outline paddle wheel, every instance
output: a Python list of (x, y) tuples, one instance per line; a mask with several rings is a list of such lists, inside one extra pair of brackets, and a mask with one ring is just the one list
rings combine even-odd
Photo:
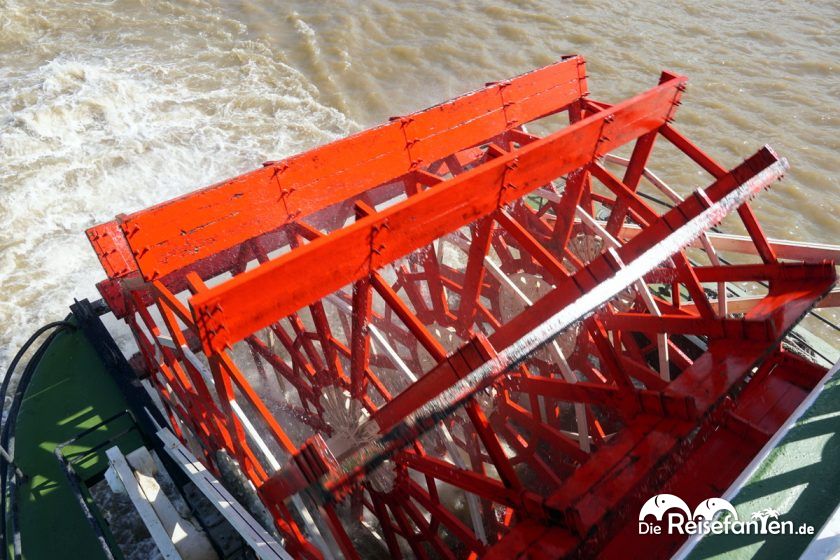
[[(129, 325), (139, 348), (146, 383), (153, 387), (173, 431), (216, 474), (234, 465), (254, 487), (288, 552), (301, 558), (434, 557), (542, 557), (614, 555), (640, 543), (654, 556), (668, 556), (679, 544), (679, 536), (648, 540), (635, 531), (639, 505), (651, 495), (665, 490), (698, 499), (721, 494), (826, 371), (780, 346), (781, 339), (835, 284), (835, 267), (818, 251), (802, 253), (766, 238), (746, 200), (781, 177), (787, 164), (766, 147), (730, 170), (721, 166), (672, 126), (687, 79), (664, 72), (657, 87), (615, 105), (589, 100), (584, 59), (574, 57), (326, 145), (163, 204), (96, 226), (87, 233), (109, 278), (98, 286), (113, 311)], [(665, 144), (709, 178), (685, 199), (647, 168), (655, 147)], [(712, 228), (734, 209), (746, 235), (722, 235)], [(658, 188), (674, 207), (656, 206), (640, 188)], [(722, 253), (741, 255), (729, 265)]]

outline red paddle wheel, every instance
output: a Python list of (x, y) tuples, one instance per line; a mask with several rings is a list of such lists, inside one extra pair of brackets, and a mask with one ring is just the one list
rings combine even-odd
[[(650, 495), (669, 490), (689, 499), (720, 495), (819, 379), (824, 370), (782, 349), (779, 341), (835, 283), (834, 263), (793, 261), (764, 236), (749, 206), (741, 201), (781, 177), (786, 165), (767, 147), (728, 171), (679, 133), (671, 124), (685, 88), (686, 78), (664, 72), (658, 86), (614, 106), (589, 99), (583, 58), (574, 57), (287, 159), (177, 199), (92, 228), (87, 233), (109, 278), (98, 286), (114, 312), (128, 323), (139, 347), (148, 381), (156, 390), (174, 432), (217, 474), (221, 461), (234, 462), (261, 497), (287, 550), (296, 557), (542, 557), (610, 555), (640, 544), (654, 556), (668, 556), (679, 544), (678, 536), (647, 540), (635, 531), (639, 505)], [(646, 168), (656, 144), (668, 143), (709, 176), (708, 185), (683, 199)], [(748, 235), (737, 238), (741, 264), (726, 264), (720, 254), (734, 245), (709, 229), (734, 207)], [(639, 189), (644, 181), (666, 193), (674, 208), (654, 207)], [(586, 298), (596, 303), (562, 324), (550, 321)], [(627, 161), (609, 154), (632, 145)], [(634, 277), (627, 269), (650, 260)]]

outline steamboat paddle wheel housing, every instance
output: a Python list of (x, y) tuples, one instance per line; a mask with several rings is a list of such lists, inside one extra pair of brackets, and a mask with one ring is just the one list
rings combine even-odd
[[(690, 502), (721, 495), (826, 371), (782, 347), (781, 338), (835, 285), (835, 267), (817, 254), (801, 254), (766, 238), (746, 200), (781, 177), (787, 164), (766, 146), (732, 169), (724, 168), (672, 126), (687, 80), (665, 71), (656, 87), (615, 105), (589, 100), (584, 59), (574, 55), (554, 64), (281, 161), (266, 162), (261, 169), (92, 228), (87, 233), (108, 276), (98, 287), (114, 313), (128, 324), (140, 350), (139, 362), (175, 433), (217, 476), (234, 465), (260, 498), (286, 550), (298, 558), (369, 557), (377, 550), (396, 558), (618, 556), (633, 545), (661, 558), (679, 547), (681, 536), (644, 537), (635, 527), (640, 504), (653, 494), (671, 491)], [(683, 199), (646, 168), (655, 147), (667, 143), (708, 176), (705, 186)], [(712, 229), (731, 209), (747, 232), (745, 236), (720, 236)], [(646, 180), (670, 197), (671, 209), (655, 206), (637, 190)], [(740, 264), (726, 264), (720, 252), (740, 252)], [(625, 161), (611, 154), (625, 145), (631, 153)], [(731, 296), (734, 285), (748, 290)]]

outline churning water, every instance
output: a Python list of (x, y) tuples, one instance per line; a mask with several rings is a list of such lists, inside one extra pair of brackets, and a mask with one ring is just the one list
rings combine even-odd
[[(838, 79), (840, 10), (833, 2), (677, 2), (665, 8), (652, 1), (630, 2), (441, 1), (401, 2), (340, 0), (320, 3), (302, 0), (153, 2), (149, 0), (50, 3), (0, 0), (0, 368), (4, 368), (20, 342), (40, 324), (64, 315), (73, 297), (97, 298), (94, 283), (104, 276), (82, 232), (91, 225), (178, 195), (379, 122), (390, 115), (412, 111), (555, 60), (569, 52), (587, 56), (593, 98), (615, 101), (654, 85), (662, 68), (689, 75), (690, 85), (676, 125), (728, 167), (767, 143), (792, 162), (786, 181), (758, 199), (754, 206), (770, 236), (825, 242), (838, 241)], [(699, 185), (699, 175), (667, 175), (681, 193)]]

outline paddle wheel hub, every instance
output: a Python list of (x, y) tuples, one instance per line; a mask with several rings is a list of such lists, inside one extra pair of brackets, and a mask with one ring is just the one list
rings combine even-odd
[[(679, 535), (651, 542), (633, 531), (641, 502), (666, 490), (697, 501), (720, 495), (815, 384), (824, 370), (782, 349), (779, 341), (835, 284), (835, 267), (818, 255), (794, 256), (766, 238), (746, 200), (781, 177), (787, 164), (767, 147), (730, 170), (723, 167), (672, 127), (687, 79), (665, 72), (654, 88), (615, 105), (589, 99), (584, 59), (571, 55), (560, 62), (281, 161), (191, 194), (92, 228), (87, 233), (109, 278), (98, 286), (113, 311), (131, 327), (147, 374), (177, 436), (199, 453), (213, 473), (218, 449), (231, 455), (270, 511), (287, 550), (300, 558), (421, 557), (542, 557), (614, 555), (640, 543), (655, 557), (667, 557), (680, 543)], [(708, 185), (683, 198), (647, 168), (655, 146), (665, 141), (685, 159), (708, 176)], [(722, 236), (711, 228), (735, 210), (746, 236)], [(651, 185), (666, 194), (673, 208), (654, 206), (642, 192)], [(722, 253), (740, 253), (739, 264), (727, 264)], [(726, 467), (706, 468), (724, 454)], [(614, 156), (628, 145), (629, 159)]]

